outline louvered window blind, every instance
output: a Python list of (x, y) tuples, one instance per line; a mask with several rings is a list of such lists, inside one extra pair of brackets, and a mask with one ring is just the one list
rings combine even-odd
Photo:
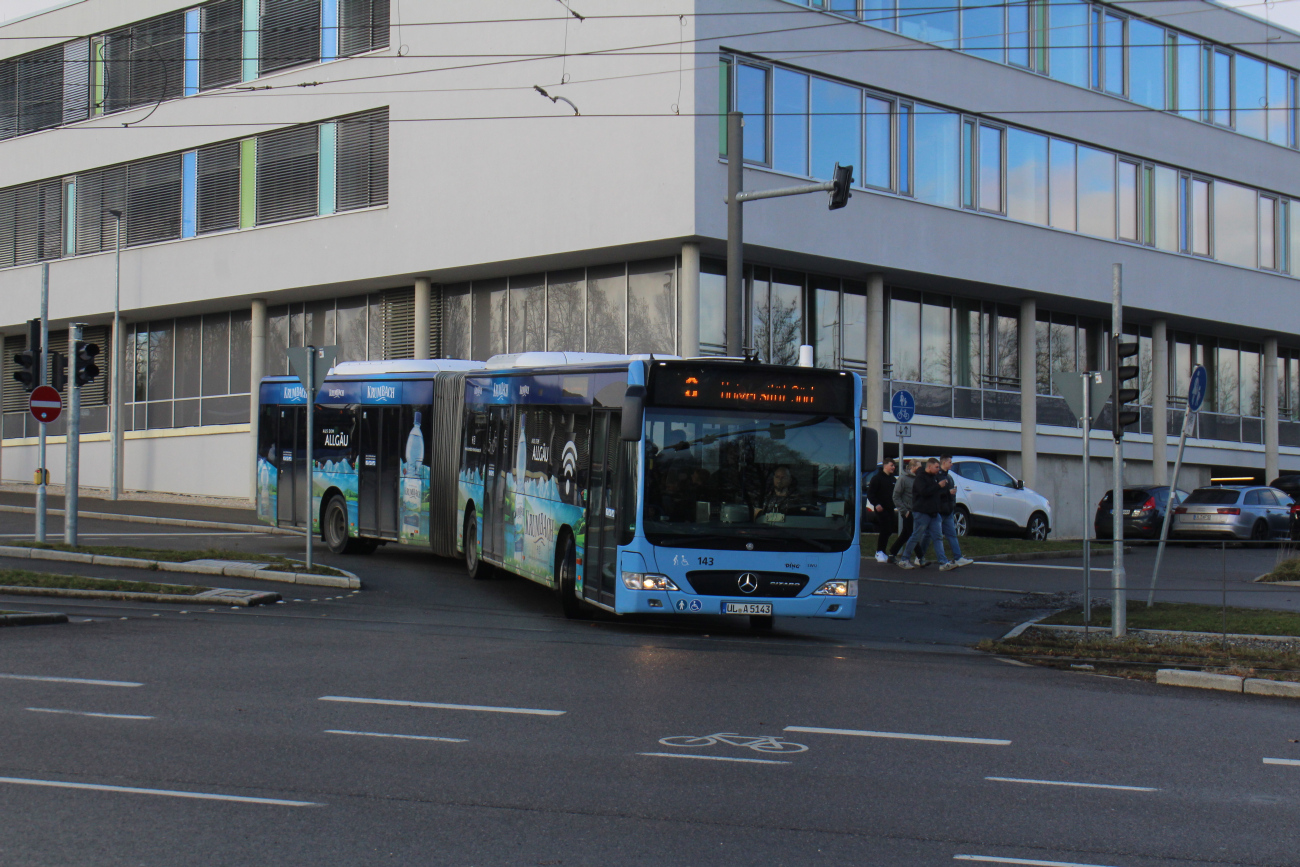
[(200, 8), (199, 88), (203, 90), (222, 86), (240, 81), (242, 65), (243, 15), (243, 0), (216, 0)]
[(319, 132), (317, 123), (258, 136), (257, 142), (257, 224), (265, 224), (317, 215), (318, 210), (318, 152)]
[(388, 108), (340, 119), (337, 123), (337, 211), (343, 211), (386, 204), (388, 200), (388, 151), (389, 133)]
[(182, 200), (181, 154), (172, 154), (131, 163), (127, 167), (127, 197), (126, 224), (124, 228), (124, 246), (132, 246), (179, 238), (181, 234)]
[(383, 359), (409, 359), (414, 357), (414, 287), (386, 292), (383, 297)]
[(389, 42), (389, 0), (339, 0), (339, 53), (343, 56), (353, 55), (388, 46)]
[[(125, 215), (126, 201), (126, 166), (116, 166), (81, 174), (77, 179), (77, 204), (76, 250), (79, 255), (115, 249), (117, 221), (107, 210), (117, 210)], [(121, 243), (126, 244), (125, 232)]]
[(240, 192), (239, 142), (228, 142), (200, 148), (197, 154), (197, 230), (200, 234), (239, 228)]
[(172, 13), (111, 32), (104, 35), (105, 77), (106, 87), (104, 106), (105, 112), (114, 112), (158, 101), (182, 96), (184, 91), (184, 12)]
[(62, 124), (71, 124), (89, 118), (90, 104), (90, 39), (80, 39), (63, 44), (62, 91)]
[(441, 286), (432, 286), (431, 291), (429, 322), (429, 354), (431, 358), (444, 358), (442, 349), (443, 319), (443, 294)]
[(63, 45), (55, 45), (17, 59), (18, 134), (26, 134), (37, 130), (58, 126), (62, 121), (63, 99)]
[(261, 0), (261, 51), (260, 70), (263, 74), (320, 60), (320, 38), (321, 0)]
[(61, 252), (62, 210), (62, 182), (56, 179), (21, 185), (0, 191), (0, 267), (24, 265), (47, 259), (59, 258)]

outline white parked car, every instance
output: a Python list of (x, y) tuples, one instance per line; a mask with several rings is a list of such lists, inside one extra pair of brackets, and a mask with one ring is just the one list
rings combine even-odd
[(1022, 533), (1027, 539), (1044, 540), (1050, 534), (1052, 523), (1051, 503), (1044, 497), (1028, 488), (996, 464), (986, 459), (974, 457), (954, 456), (952, 471), (956, 484), (957, 504), (954, 515), (959, 536), (978, 529)]

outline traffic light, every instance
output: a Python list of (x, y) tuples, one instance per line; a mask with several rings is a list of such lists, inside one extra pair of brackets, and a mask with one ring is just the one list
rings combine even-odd
[(833, 175), (833, 186), (831, 193), (829, 209), (834, 210), (845, 207), (851, 195), (850, 187), (853, 182), (853, 166), (841, 166), (837, 163), (834, 168)]
[(15, 354), (14, 361), (19, 369), (14, 371), (13, 379), (21, 384), (24, 390), (30, 394), (40, 383), (40, 375), (39, 368), (41, 344), (40, 318), (28, 321), (28, 344), (26, 349)]
[(1112, 430), (1114, 439), (1119, 440), (1123, 438), (1125, 428), (1137, 424), (1140, 419), (1140, 411), (1135, 407), (1125, 406), (1139, 399), (1140, 393), (1137, 387), (1140, 370), (1136, 364), (1125, 364), (1126, 360), (1135, 357), (1139, 351), (1139, 345), (1135, 342), (1123, 342), (1119, 336), (1111, 337), (1112, 405)]
[(63, 393), (67, 383), (67, 360), (63, 353), (56, 351), (49, 351), (50, 363), (50, 378), (49, 383), (57, 392)]
[(74, 366), (74, 382), (79, 387), (83, 387), (93, 382), (100, 375), (100, 370), (95, 361), (100, 351), (97, 344), (77, 340), (74, 344), (73, 362)]

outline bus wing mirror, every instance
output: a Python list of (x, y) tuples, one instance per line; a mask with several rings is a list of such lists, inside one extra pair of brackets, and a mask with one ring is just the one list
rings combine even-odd
[(645, 393), (645, 387), (640, 385), (630, 385), (627, 389), (624, 396), (621, 423), (621, 439), (625, 442), (637, 442), (642, 438)]
[(863, 425), (861, 429), (861, 457), (860, 464), (863, 474), (875, 468), (878, 451), (879, 435), (875, 429)]

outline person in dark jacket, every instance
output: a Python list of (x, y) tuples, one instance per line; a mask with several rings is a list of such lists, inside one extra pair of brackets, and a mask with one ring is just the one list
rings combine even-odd
[(941, 499), (939, 514), (942, 534), (936, 534), (933, 529), (930, 536), (942, 535), (952, 553), (952, 561), (958, 566), (969, 565), (975, 561), (963, 556), (959, 541), (954, 517), (957, 496), (956, 483), (950, 473), (953, 461), (951, 455), (940, 455), (939, 479), (946, 482), (945, 493)]
[[(928, 536), (934, 546), (942, 571), (954, 569), (956, 564), (950, 564), (943, 546), (941, 532), (942, 527), (939, 510), (950, 483), (939, 479), (939, 462), (937, 458), (929, 458), (922, 470), (917, 471), (912, 494), (914, 517), (914, 530), (899, 558), (899, 566), (906, 569), (915, 567), (919, 562), (910, 560), (912, 553)], [(938, 534), (931, 527), (938, 523)]]
[[(895, 487), (892, 499), (898, 515), (902, 517), (902, 526), (898, 536), (889, 552), (890, 558), (896, 563), (902, 565), (898, 555), (911, 536), (914, 530), (912, 493), (915, 475), (921, 462), (914, 459), (905, 459)], [(918, 557), (923, 557), (924, 547), (916, 553)]]
[(867, 494), (868, 500), (873, 513), (873, 518), (880, 531), (877, 544), (876, 561), (884, 563), (889, 561), (887, 547), (890, 539), (897, 527), (897, 515), (894, 507), (893, 494), (897, 479), (896, 462), (892, 459), (887, 459), (869, 482)]

